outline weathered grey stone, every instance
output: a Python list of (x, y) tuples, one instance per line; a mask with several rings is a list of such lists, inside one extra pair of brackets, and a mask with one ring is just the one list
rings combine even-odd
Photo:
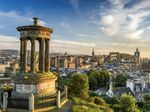
[(35, 73), (35, 39), (32, 38), (31, 41), (31, 72)]
[(49, 65), (50, 64), (49, 60), (50, 62), (49, 57), (49, 39), (48, 39), (46, 40), (45, 41), (45, 71), (48, 72), (49, 70)]
[(45, 59), (44, 61), (45, 56), (44, 51), (44, 39), (40, 39), (39, 43), (40, 41), (40, 48), (39, 59), (40, 57), (39, 62), (39, 68), (40, 72), (44, 72), (44, 63)]

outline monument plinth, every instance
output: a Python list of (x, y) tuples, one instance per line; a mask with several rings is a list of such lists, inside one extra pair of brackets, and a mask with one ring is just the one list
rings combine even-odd
[[(38, 24), (38, 18), (33, 18), (34, 20), (34, 25), (24, 26), (17, 27), (17, 29), (20, 33), (20, 70), (18, 74), (16, 75), (15, 80), (15, 93), (12, 95), (16, 97), (20, 96), (24, 96), (26, 94), (32, 93), (35, 94), (55, 94), (56, 92), (55, 82), (57, 78), (53, 73), (49, 71), (50, 65), (49, 49), (50, 41), (50, 36), (53, 31), (53, 29), (42, 26)], [(27, 41), (30, 41), (31, 45), (31, 53), (30, 66), (30, 70), (27, 69)], [(39, 70), (35, 69), (35, 48), (36, 40), (39, 44), (39, 50), (38, 69)]]

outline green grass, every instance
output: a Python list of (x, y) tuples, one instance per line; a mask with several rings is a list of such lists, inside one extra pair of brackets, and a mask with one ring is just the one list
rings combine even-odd
[(82, 98), (73, 97), (74, 106), (73, 104), (72, 109), (72, 111), (75, 112), (113, 112), (110, 108), (105, 106), (97, 105), (91, 102), (89, 102), (86, 100), (80, 99)]

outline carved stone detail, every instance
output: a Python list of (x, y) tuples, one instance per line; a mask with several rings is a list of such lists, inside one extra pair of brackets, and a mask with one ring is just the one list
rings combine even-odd
[(46, 31), (34, 31), (31, 30), (27, 31), (20, 31), (21, 38), (22, 37), (40, 37), (49, 38), (50, 36), (50, 32)]

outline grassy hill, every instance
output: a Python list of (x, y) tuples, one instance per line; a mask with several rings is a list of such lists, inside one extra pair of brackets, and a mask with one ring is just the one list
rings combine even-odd
[(86, 100), (80, 99), (82, 98), (73, 97), (73, 101), (72, 112), (113, 112), (112, 109), (110, 109), (108, 105), (106, 106), (96, 105), (95, 103), (91, 102), (90, 102)]

